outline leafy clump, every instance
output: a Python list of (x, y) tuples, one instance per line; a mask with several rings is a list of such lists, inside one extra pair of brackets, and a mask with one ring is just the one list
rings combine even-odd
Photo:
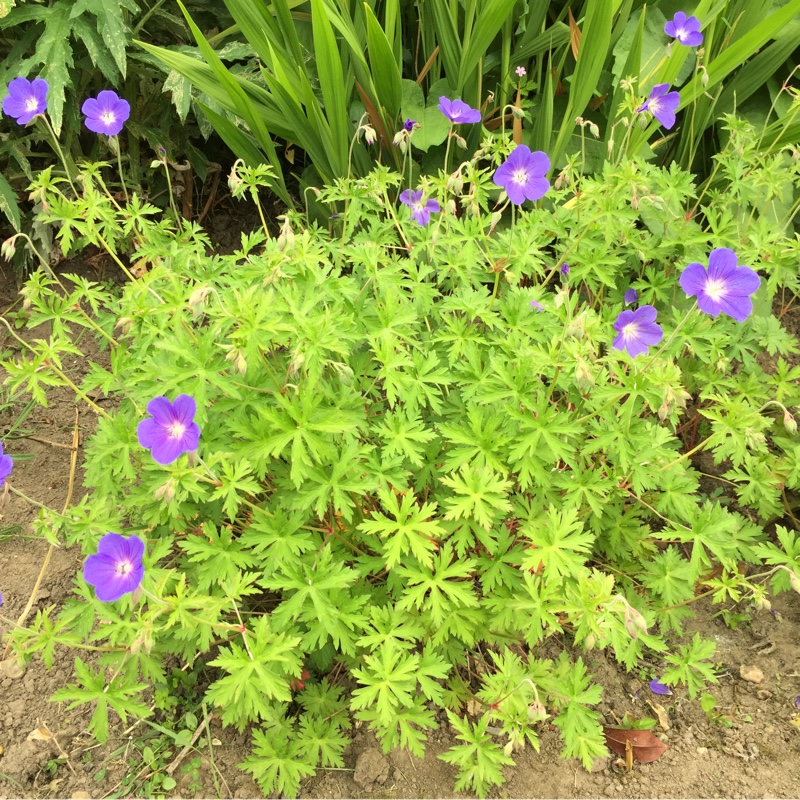
[[(99, 739), (108, 735), (108, 709), (141, 717), (152, 710), (133, 699), (144, 682), (169, 687), (168, 663), (180, 662), (226, 725), (253, 731), (253, 754), (243, 762), (265, 791), (293, 795), (318, 766), (341, 766), (350, 715), (374, 731), (385, 750), (400, 746), (422, 755), (427, 738), (446, 718), (460, 742), (441, 757), (457, 769), (456, 787), (486, 795), (521, 746), (538, 747), (540, 725), (547, 719), (563, 737), (563, 754), (587, 765), (607, 751), (596, 705), (602, 696), (582, 657), (549, 654), (549, 640), (566, 637), (586, 653), (601, 648), (630, 670), (646, 655), (667, 661), (663, 680), (694, 695), (714, 678), (713, 643), (676, 641), (697, 595), (763, 606), (767, 577), (777, 592), (797, 585), (798, 549), (794, 533), (770, 525), (800, 485), (794, 432), (785, 421), (800, 398), (796, 370), (780, 357), (798, 348), (771, 312), (775, 292), (791, 283), (799, 243), (742, 200), (744, 185), (710, 193), (701, 203), (690, 176), (625, 158), (596, 178), (580, 177), (568, 164), (541, 207), (518, 210), (509, 226), (491, 216), (492, 174), (510, 148), (492, 137), (473, 161), (461, 165), (459, 195), (444, 175), (422, 187), (442, 208), (422, 226), (397, 199), (402, 177), (384, 168), (319, 191), (335, 217), (328, 231), (289, 213), (278, 238), (250, 232), (234, 255), (211, 255), (199, 230), (152, 223), (135, 196), (124, 210), (141, 277), (115, 296), (76, 276), (64, 298), (42, 273), (26, 286), (29, 326), (52, 321), (54, 332), (5, 365), (9, 387), (45, 403), (47, 386), (64, 381), (60, 358), (79, 352), (70, 327), (91, 328), (110, 350), (110, 369), (92, 363), (77, 393), (91, 404), (98, 391), (115, 398), (113, 414), (103, 410), (86, 452), (89, 496), (63, 516), (43, 511), (38, 527), (91, 554), (110, 529), (146, 542), (142, 586), (115, 605), (100, 603), (83, 580), (76, 582), (79, 601), (12, 637), (25, 654), (92, 636), (114, 676), (105, 698), (103, 677), (78, 666), (80, 687), (62, 690), (58, 699), (97, 703), (93, 728)], [(736, 302), (754, 304), (742, 321), (699, 307), (679, 283), (689, 263), (704, 265), (721, 246), (735, 252), (737, 269), (757, 272), (758, 287)], [(49, 206), (62, 234), (96, 242), (99, 218), (106, 220), (111, 243), (115, 213), (88, 182), (84, 199), (54, 198)], [(746, 131), (733, 131), (721, 164), (738, 159), (756, 185), (767, 169), (746, 148)], [(192, 397), (194, 413), (141, 425), (154, 398)], [(631, 287), (659, 319), (638, 348), (635, 315), (621, 317)], [(234, 191), (250, 191), (265, 175), (237, 171)], [(727, 489), (701, 492), (701, 471)], [(778, 355), (772, 372), (761, 366), (764, 348)], [(787, 192), (798, 184), (797, 172), (783, 172)], [(770, 565), (749, 578), (741, 563)]]

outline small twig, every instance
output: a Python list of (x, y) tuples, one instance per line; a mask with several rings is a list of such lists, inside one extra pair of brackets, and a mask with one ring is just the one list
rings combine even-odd
[(214, 715), (212, 714), (200, 721), (195, 731), (189, 744), (184, 747), (178, 755), (166, 769), (167, 774), (171, 776), (185, 757), (193, 748), (195, 743), (205, 728), (208, 720), (212, 719)]
[(66, 449), (71, 451), (75, 449), (72, 445), (68, 445), (61, 443), (56, 442), (46, 439), (34, 436), (25, 436), (20, 438), (27, 439), (41, 443), (47, 444), (59, 448)]

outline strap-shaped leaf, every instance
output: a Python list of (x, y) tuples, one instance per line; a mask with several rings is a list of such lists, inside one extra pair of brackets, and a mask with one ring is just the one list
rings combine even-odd
[(493, 40), (512, 11), (516, 0), (487, 0), (470, 29), (465, 32), (466, 48), (462, 50), (458, 72), (457, 87), (459, 94), (469, 79), (471, 73), (486, 54)]
[(372, 68), (372, 75), (379, 102), (387, 111), (390, 118), (394, 120), (399, 113), (401, 100), (401, 76), (399, 67), (394, 57), (390, 43), (369, 5), (364, 2), (364, 11), (367, 23), (367, 37), (370, 63)]

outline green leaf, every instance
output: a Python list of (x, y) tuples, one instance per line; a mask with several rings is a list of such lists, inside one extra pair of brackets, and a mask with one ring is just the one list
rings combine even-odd
[(19, 232), (21, 229), (21, 219), (17, 195), (13, 188), (2, 174), (0, 174), (0, 208), (11, 223), (15, 231)]
[(460, 474), (453, 473), (449, 476), (441, 478), (441, 483), (453, 489), (455, 496), (446, 498), (443, 503), (448, 509), (444, 516), (447, 520), (473, 519), (487, 531), (495, 524), (501, 513), (510, 511), (512, 506), (506, 497), (512, 486), (512, 482), (503, 478), (488, 467), (474, 468), (465, 462), (461, 467)]
[(394, 56), (391, 46), (372, 9), (368, 3), (363, 3), (367, 24), (367, 37), (370, 63), (372, 68), (372, 75), (380, 104), (385, 108), (391, 121), (395, 120), (399, 114), (402, 99), (401, 80), (400, 70)]
[(282, 728), (271, 728), (266, 732), (257, 728), (253, 728), (253, 753), (237, 766), (252, 774), (266, 797), (276, 791), (282, 796), (293, 798), (297, 797), (302, 779), (315, 775), (316, 760), (309, 755), (303, 741)]

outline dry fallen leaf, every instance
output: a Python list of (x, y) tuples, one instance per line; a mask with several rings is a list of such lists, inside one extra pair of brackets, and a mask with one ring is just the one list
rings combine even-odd
[(648, 701), (648, 703), (656, 715), (661, 729), (665, 731), (669, 730), (670, 726), (668, 714), (662, 705)]
[(655, 761), (667, 750), (667, 746), (657, 737), (649, 731), (643, 730), (610, 728), (604, 727), (604, 731), (607, 747), (624, 758), (628, 752), (630, 758), (641, 763), (647, 763)]
[(35, 729), (28, 734), (27, 741), (37, 740), (40, 741), (49, 741), (53, 739), (53, 736), (47, 727), (42, 726)]

